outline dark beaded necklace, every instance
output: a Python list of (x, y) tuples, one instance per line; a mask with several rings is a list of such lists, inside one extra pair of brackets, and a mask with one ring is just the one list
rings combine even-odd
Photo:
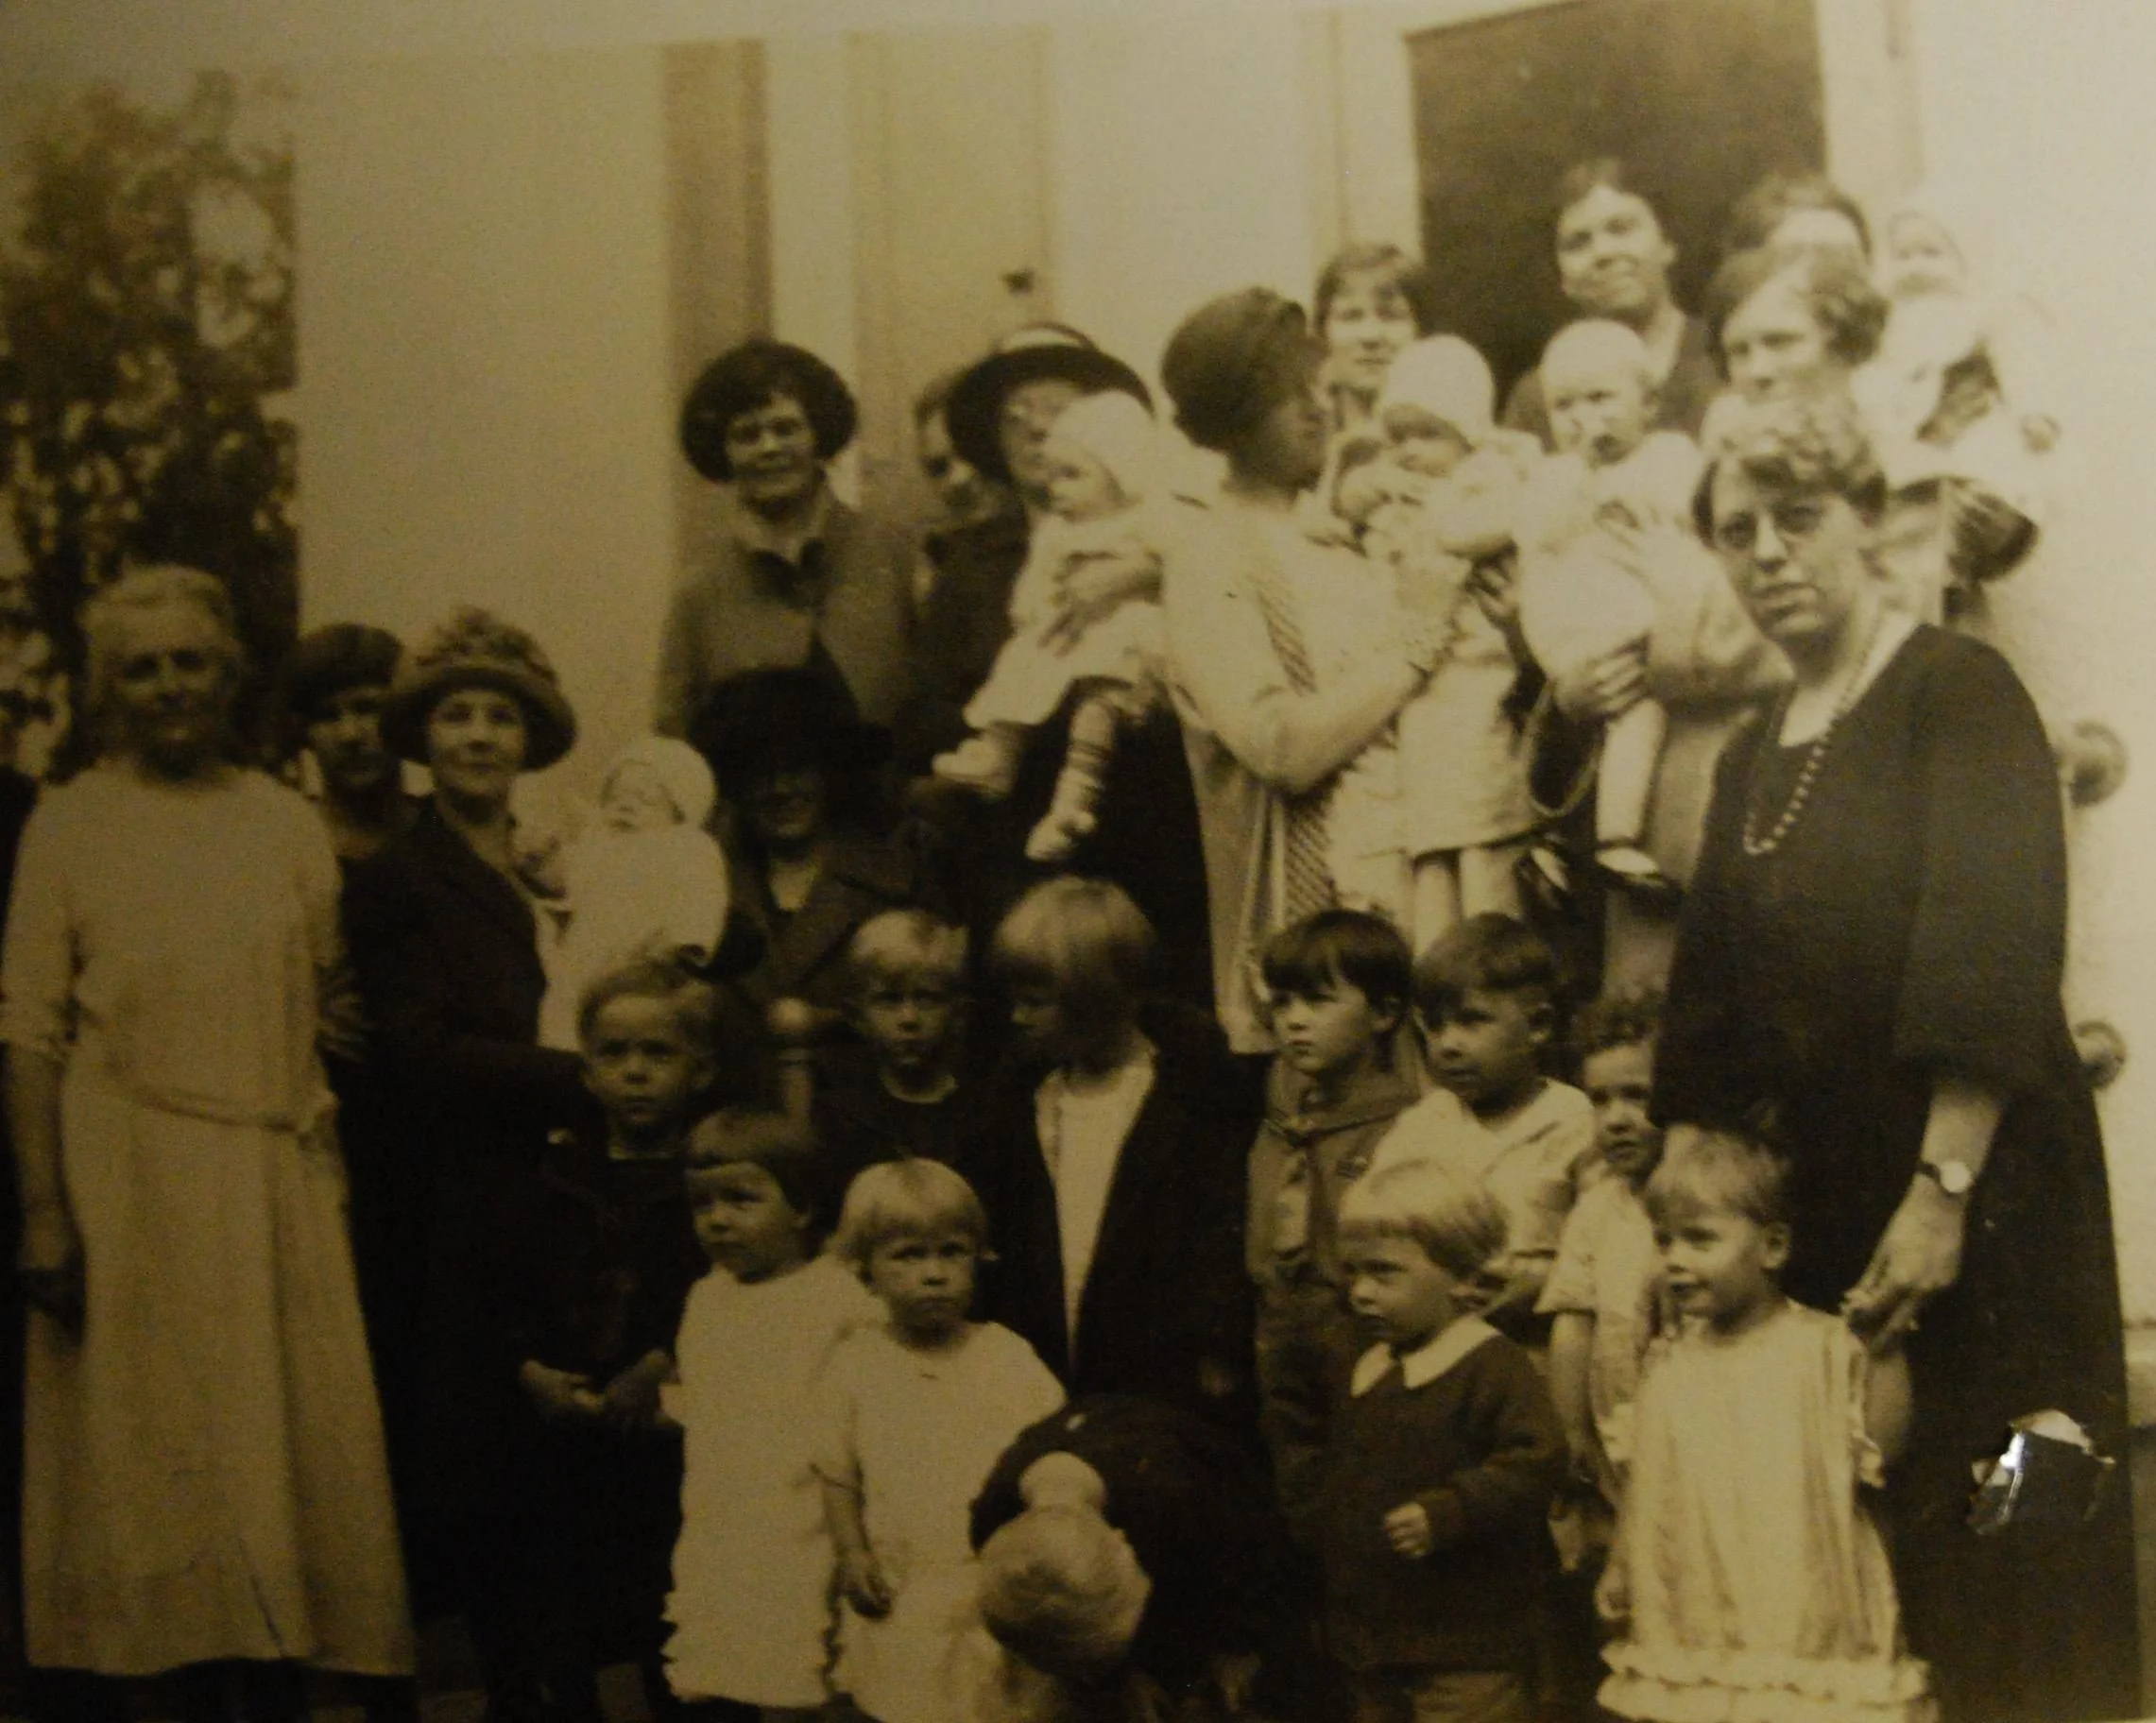
[[(1756, 788), (1748, 804), (1740, 838), (1745, 855), (1755, 859), (1774, 853), (1796, 827), (1805, 808), (1839, 729), (1862, 689), (1887, 617), (1883, 608), (1873, 625), (1864, 649), (1840, 691), (1826, 725), (1809, 745), (1789, 795), (1778, 817), (1763, 836), (1758, 829), (1763, 811), (1757, 805)], [(1774, 708), (1769, 734), (1777, 737), (1795, 693), (1793, 688), (1784, 693)]]

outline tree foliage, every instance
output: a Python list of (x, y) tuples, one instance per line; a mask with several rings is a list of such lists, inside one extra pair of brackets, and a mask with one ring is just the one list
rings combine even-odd
[(297, 625), (296, 430), (278, 406), (295, 381), (293, 162), (289, 145), (248, 141), (237, 125), (241, 96), (229, 76), (204, 73), (177, 105), (159, 111), (102, 84), (51, 109), (24, 144), (21, 229), (0, 247), (0, 486), (26, 556), (39, 617), (71, 667), (81, 657), (75, 618), (79, 602), (128, 560), (178, 560), (203, 568), (227, 580), (253, 663), (265, 671), (282, 658)]

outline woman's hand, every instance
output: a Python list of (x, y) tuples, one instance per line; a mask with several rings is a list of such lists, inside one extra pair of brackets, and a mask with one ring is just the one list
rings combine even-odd
[(85, 1317), (85, 1283), (83, 1251), (78, 1229), (63, 1203), (34, 1206), (24, 1214), (17, 1263), (18, 1279), (26, 1303), (57, 1321), (71, 1338), (80, 1339)]
[(1623, 714), (1645, 695), (1647, 646), (1643, 640), (1627, 643), (1612, 652), (1573, 666), (1551, 680), (1551, 695), (1559, 710), (1567, 717), (1581, 722), (1606, 723)]
[(596, 1415), (604, 1403), (584, 1376), (545, 1365), (536, 1360), (526, 1360), (520, 1369), (519, 1379), (535, 1409), (544, 1421), (555, 1422), (585, 1420)]
[(1129, 601), (1159, 598), (1163, 570), (1157, 554), (1134, 541), (1101, 553), (1075, 557), (1066, 563), (1054, 581), (1057, 618), (1043, 636), (1044, 643), (1054, 650), (1068, 650), (1090, 628)]
[(1955, 1283), (1961, 1265), (1967, 1201), (1948, 1194), (1933, 1179), (1917, 1175), (1884, 1232), (1863, 1276), (1842, 1301), (1842, 1315), (1875, 1354), (1892, 1350), (1914, 1326), (1925, 1304)]
[(1518, 554), (1510, 549), (1475, 561), (1464, 589), (1485, 617), (1503, 638), (1515, 662), (1523, 664), (1532, 661), (1519, 618)]
[(608, 1385), (602, 1399), (602, 1417), (610, 1426), (625, 1433), (650, 1429), (658, 1426), (660, 1403), (660, 1387), (672, 1370), (672, 1361), (665, 1353), (655, 1350), (620, 1373)]

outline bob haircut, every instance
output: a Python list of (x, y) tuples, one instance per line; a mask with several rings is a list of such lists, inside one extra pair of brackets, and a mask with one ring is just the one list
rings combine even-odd
[(917, 1156), (872, 1165), (855, 1177), (846, 1195), (830, 1251), (865, 1281), (873, 1253), (894, 1239), (950, 1231), (964, 1234), (978, 1254), (985, 1254), (988, 1229), (985, 1212), (975, 1191), (964, 1177), (942, 1162)]
[(1582, 161), (1566, 169), (1554, 183), (1549, 211), (1553, 226), (1561, 221), (1565, 214), (1599, 188), (1638, 198), (1648, 208), (1659, 230), (1668, 237), (1661, 213), (1661, 201), (1656, 189), (1634, 166), (1619, 157), (1604, 155)]
[(1810, 254), (1791, 257), (1755, 247), (1729, 257), (1717, 270), (1706, 290), (1702, 310), (1715, 364), (1725, 382), (1729, 371), (1721, 345), (1726, 325), (1740, 308), (1772, 281), (1786, 278), (1802, 296), (1830, 356), (1852, 368), (1874, 356), (1886, 326), (1890, 306), (1863, 268), (1844, 257)]
[(1821, 173), (1772, 171), (1742, 194), (1731, 207), (1722, 247), (1725, 257), (1758, 247), (1771, 248), (1774, 232), (1789, 214), (1812, 211), (1831, 212), (1845, 218), (1857, 233), (1863, 255), (1869, 260), (1874, 241), (1868, 219), (1857, 201)]
[(1433, 1161), (1416, 1159), (1381, 1169), (1352, 1185), (1343, 1199), (1338, 1219), (1340, 1235), (1412, 1239), (1430, 1261), (1460, 1281), (1472, 1278), (1506, 1247), (1507, 1225), (1502, 1209), (1480, 1183), (1466, 1181)]
[(1338, 981), (1356, 987), (1375, 1006), (1406, 1009), (1412, 989), (1412, 955), (1404, 938), (1392, 923), (1376, 914), (1345, 909), (1331, 909), (1318, 913), (1275, 932), (1264, 947), (1260, 965), (1263, 981), (1271, 992), (1311, 995)]
[[(203, 570), (178, 564), (135, 565), (90, 596), (78, 609), (78, 623), (86, 650), (86, 711), (100, 733), (110, 729), (112, 688), (118, 670), (126, 620), (171, 607), (192, 607), (213, 623), (218, 637), (216, 648), (224, 672), (228, 696), (237, 691), (247, 663), (231, 595), (224, 582)], [(100, 734), (101, 747), (112, 739)]]
[(1802, 492), (1844, 498), (1867, 523), (1875, 525), (1884, 515), (1889, 492), (1884, 473), (1857, 408), (1847, 397), (1837, 394), (1818, 399), (1791, 399), (1749, 405), (1734, 417), (1716, 456), (1703, 469), (1692, 500), (1693, 525), (1703, 542), (1714, 548), (1713, 493), (1719, 472), (1732, 466), (1761, 490), (1776, 496)]
[(1582, 1061), (1615, 1048), (1652, 1045), (1659, 1037), (1664, 1013), (1664, 997), (1658, 989), (1644, 988), (1605, 993), (1580, 1011), (1573, 1026), (1573, 1039)]
[(1006, 984), (1044, 984), (1090, 1014), (1133, 998), (1144, 983), (1155, 944), (1155, 930), (1136, 903), (1118, 886), (1103, 880), (1063, 875), (1030, 888), (995, 930), (988, 954), (992, 972)]
[(385, 692), (393, 683), (403, 654), (401, 640), (386, 630), (356, 623), (339, 623), (310, 631), (297, 642), (278, 679), (276, 705), (280, 749), (286, 756), (296, 755), (305, 744), (305, 730), (318, 719), (327, 702), (354, 689), (375, 687)]
[(657, 959), (640, 959), (607, 969), (592, 979), (579, 997), (576, 1021), (580, 1042), (589, 1050), (594, 1021), (606, 1005), (622, 998), (652, 999), (667, 1004), (677, 1025), (698, 1052), (710, 1057), (717, 1051), (717, 1003), (715, 991), (676, 964)]
[(1427, 336), (1438, 332), (1440, 325), (1437, 281), (1427, 264), (1391, 242), (1358, 242), (1344, 247), (1327, 262), (1318, 276), (1313, 292), (1312, 326), (1322, 337), (1333, 302), (1352, 279), (1372, 277), (1378, 291), (1395, 293), (1409, 308), (1419, 335)]
[(852, 441), (859, 421), (855, 397), (835, 369), (804, 348), (757, 336), (723, 353), (708, 366), (685, 397), (678, 435), (684, 454), (698, 473), (716, 483), (732, 478), (726, 435), (736, 419), (784, 397), (798, 404), (810, 422), (819, 461), (830, 462)]
[(1672, 1126), (1667, 1133), (1665, 1155), (1642, 1192), (1644, 1204), (1658, 1229), (1668, 1226), (1685, 1215), (1705, 1210), (1734, 1212), (1761, 1226), (1788, 1224), (1788, 1161), (1776, 1151), (1754, 1137), (1732, 1130)]
[(849, 986), (856, 996), (877, 982), (929, 979), (963, 990), (968, 945), (967, 931), (924, 910), (910, 908), (881, 912), (861, 924), (848, 943), (846, 957)]
[(1412, 973), (1413, 1001), (1424, 1022), (1437, 1024), (1455, 1012), (1469, 992), (1528, 995), (1530, 1003), (1555, 1010), (1562, 998), (1563, 980), (1555, 955), (1544, 938), (1517, 917), (1489, 911), (1466, 918), (1434, 942), (1416, 959)]
[(760, 1168), (771, 1177), (791, 1207), (810, 1220), (812, 1235), (819, 1243), (830, 1232), (837, 1206), (832, 1176), (816, 1136), (809, 1126), (782, 1113), (732, 1106), (706, 1116), (688, 1134), (686, 1176), (693, 1198), (699, 1176), (727, 1166), (745, 1165)]

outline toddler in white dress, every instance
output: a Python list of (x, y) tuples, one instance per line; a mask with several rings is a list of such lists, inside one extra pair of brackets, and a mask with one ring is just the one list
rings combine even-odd
[(1127, 597), (1103, 617), (1080, 624), (1064, 600), (1065, 576), (1087, 561), (1107, 558), (1156, 561), (1162, 537), (1155, 494), (1161, 449), (1151, 415), (1138, 401), (1117, 390), (1078, 399), (1056, 417), (1042, 446), (1049, 471), (1050, 512), (1037, 522), (1010, 600), (1011, 635), (964, 716), (975, 734), (933, 763), (935, 776), (997, 800), (1010, 793), (1027, 732), (1053, 716), (1075, 689), (1081, 695), (1069, 722), (1069, 750), (1050, 808), (1028, 839), (1027, 855), (1035, 862), (1061, 862), (1094, 827), (1094, 810), (1120, 729), (1144, 715), (1157, 696), (1165, 644), (1157, 588)]

